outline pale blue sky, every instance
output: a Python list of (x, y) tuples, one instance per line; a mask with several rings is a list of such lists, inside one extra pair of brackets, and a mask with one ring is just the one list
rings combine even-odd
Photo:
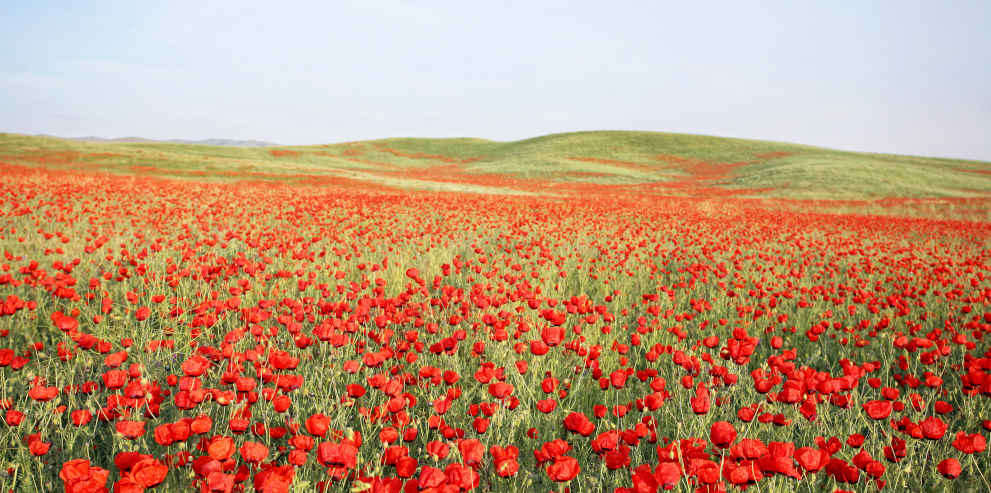
[(311, 144), (396, 136), (469, 136), (509, 140), (571, 130), (638, 129), (779, 140), (856, 150), (957, 157), (991, 160), (991, 1), (668, 2), (633, 1), (495, 2), (378, 0), (361, 2), (5, 2), (0, 9), (0, 131), (74, 136), (261, 139), (287, 144)]

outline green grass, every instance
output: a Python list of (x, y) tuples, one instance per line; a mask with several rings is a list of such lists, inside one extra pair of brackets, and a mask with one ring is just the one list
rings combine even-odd
[(986, 195), (991, 189), (991, 175), (966, 170), (991, 170), (988, 164), (958, 160), (844, 152), (822, 150), (777, 159), (748, 166), (742, 169), (729, 186), (744, 188), (776, 188), (768, 195), (797, 198), (834, 199), (851, 199), (881, 197), (957, 197)]
[[(676, 193), (662, 185), (666, 182), (688, 182), (694, 186), (756, 191), (748, 195), (805, 199), (873, 199), (887, 197), (985, 197), (991, 190), (991, 164), (986, 162), (848, 152), (795, 144), (670, 133), (619, 131), (558, 133), (509, 143), (472, 138), (423, 139), (399, 138), (316, 146), (282, 146), (270, 148), (229, 147), (163, 143), (94, 143), (0, 133), (0, 163), (88, 168), (119, 173), (148, 173), (166, 176), (230, 180), (296, 180), (309, 177), (339, 177), (392, 187), (505, 194), (505, 187), (477, 183), (481, 177), (513, 179), (515, 189), (541, 193), (542, 187), (529, 188), (518, 180), (597, 183), (607, 185), (658, 184), (658, 193)], [(747, 163), (716, 175), (695, 176), (699, 163)], [(441, 165), (426, 177), (416, 174)], [(472, 185), (451, 184), (474, 180)]]

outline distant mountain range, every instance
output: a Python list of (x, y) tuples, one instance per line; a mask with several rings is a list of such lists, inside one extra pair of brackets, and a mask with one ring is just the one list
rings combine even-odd
[(37, 135), (43, 137), (52, 137), (78, 141), (112, 143), (168, 143), (219, 146), (246, 147), (267, 147), (279, 145), (275, 143), (253, 140), (221, 139), (216, 138), (196, 140), (180, 139), (158, 140), (137, 137), (105, 138), (93, 136), (77, 137), (60, 137), (48, 135)]

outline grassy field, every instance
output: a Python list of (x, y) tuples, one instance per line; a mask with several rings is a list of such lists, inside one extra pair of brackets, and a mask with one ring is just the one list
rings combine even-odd
[(587, 132), (502, 143), (475, 139), (395, 139), (304, 147), (238, 148), (165, 144), (99, 144), (12, 135), (0, 139), (0, 492), (326, 492), (419, 493), (568, 491), (572, 493), (990, 491), (991, 375), (991, 176), (986, 163), (840, 152), (790, 144), (642, 132)]

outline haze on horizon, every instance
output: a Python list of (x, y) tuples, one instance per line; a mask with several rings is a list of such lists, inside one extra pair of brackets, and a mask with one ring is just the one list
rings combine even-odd
[(477, 137), (506, 141), (574, 130), (647, 130), (783, 141), (862, 151), (991, 160), (991, 52), (991, 1), (774, 2), (705, 4), (646, 2), (515, 2), (495, 3), (376, 0), (358, 2), (295, 2), (281, 8), (265, 2), (22, 2), (3, 6), (0, 26), (0, 131), (65, 136), (256, 139), (284, 144), (318, 144), (389, 137)]

